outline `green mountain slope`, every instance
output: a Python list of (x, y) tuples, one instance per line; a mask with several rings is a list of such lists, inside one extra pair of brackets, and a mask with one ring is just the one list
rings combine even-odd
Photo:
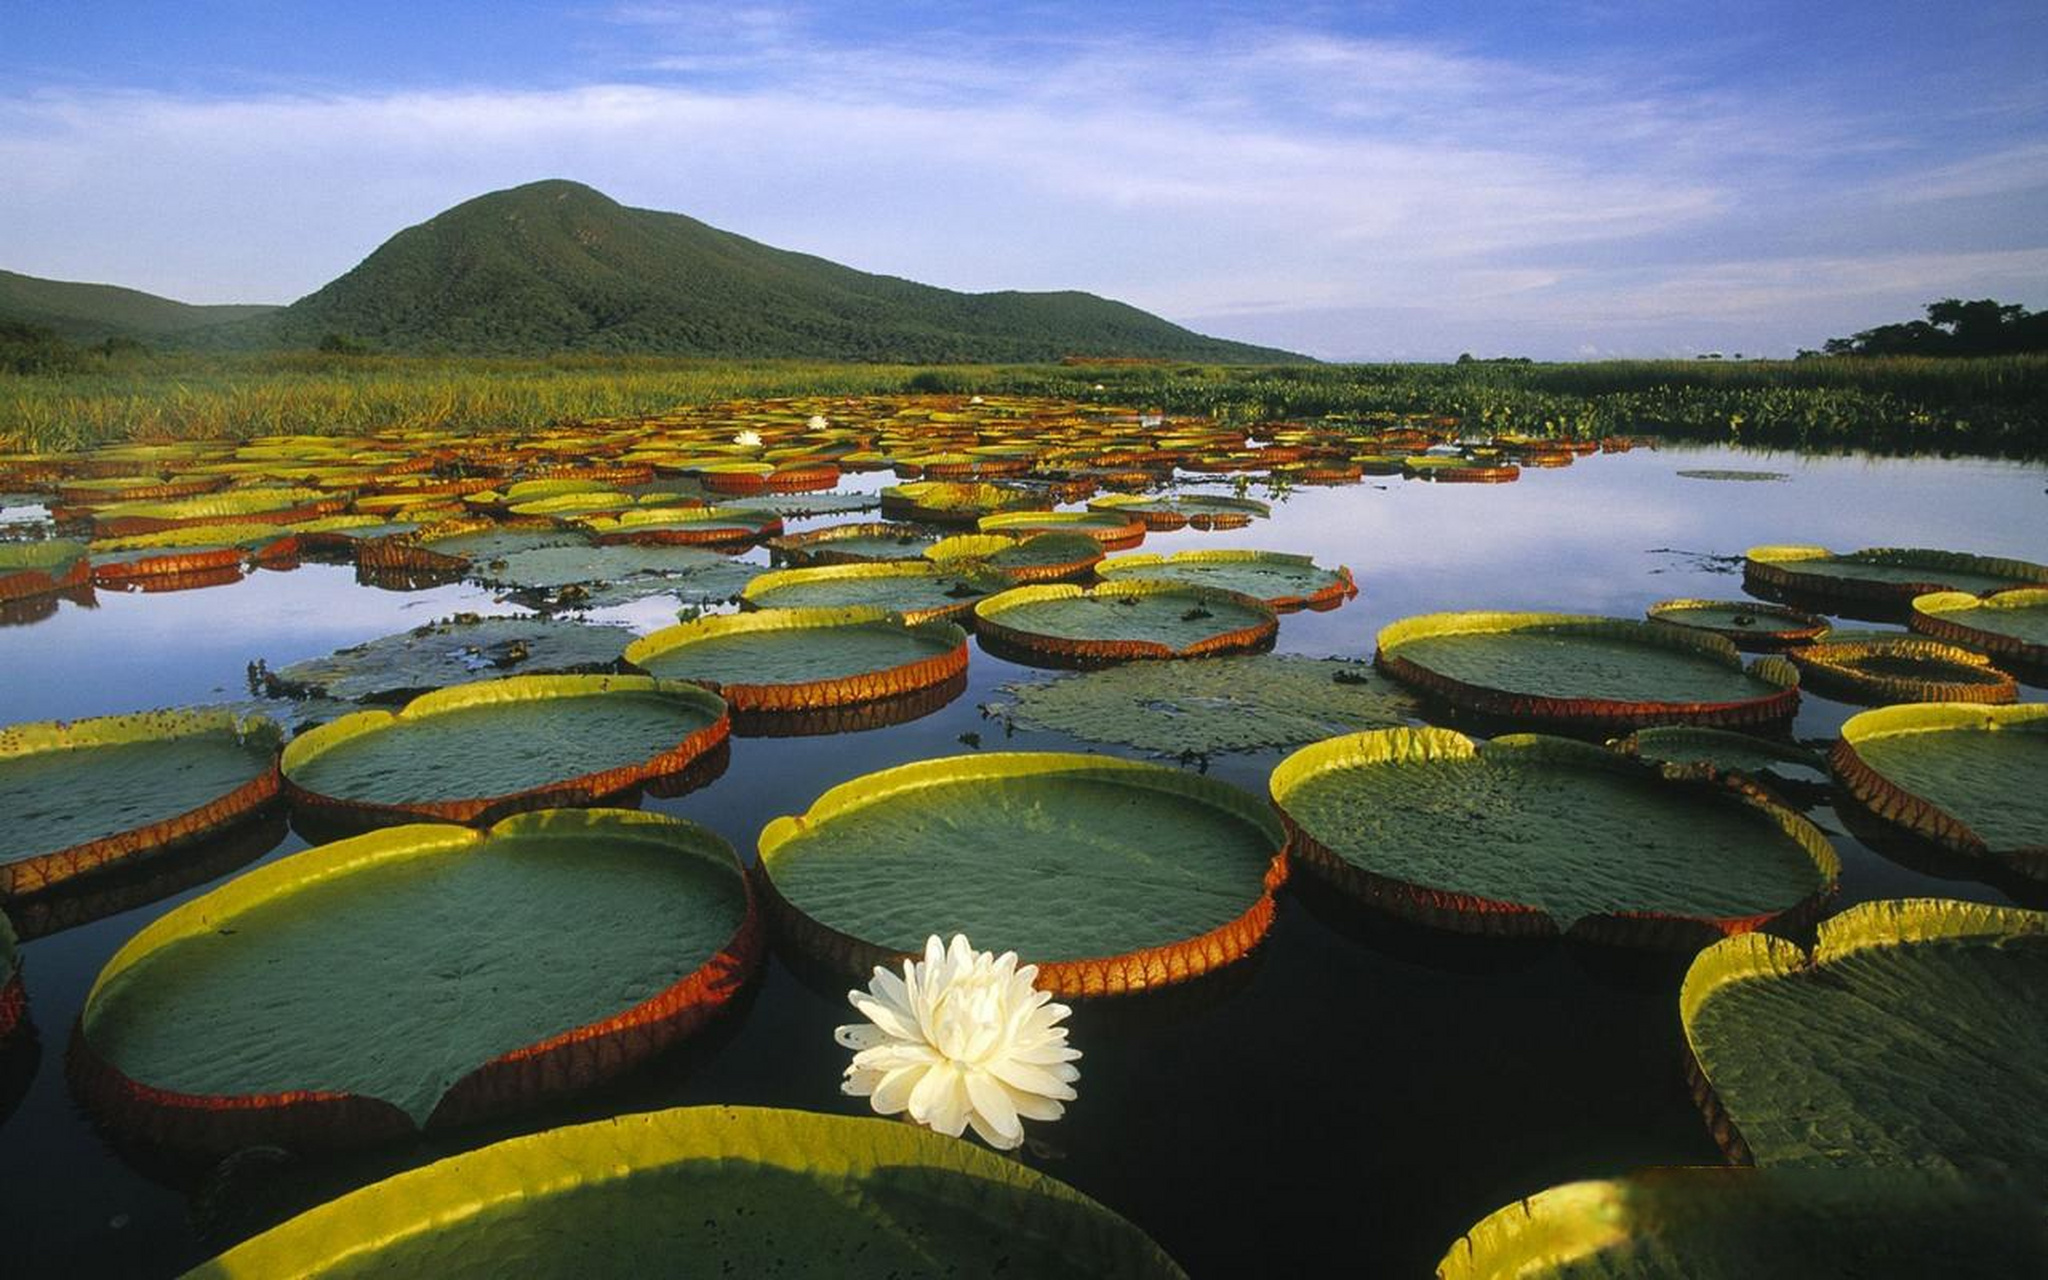
[(109, 285), (51, 280), (0, 270), (0, 318), (45, 328), (70, 341), (95, 342), (111, 337), (133, 338), (148, 343), (180, 343), (201, 333), (279, 311), (277, 307), (261, 305), (191, 305), (135, 290)]
[(268, 329), (276, 343), (304, 347), (334, 333), (387, 350), (504, 353), (575, 351), (907, 361), (1040, 361), (1067, 355), (1150, 356), (1241, 363), (1301, 361), (1289, 353), (1205, 337), (1123, 304), (1079, 292), (966, 294), (858, 271), (816, 257), (772, 248), (677, 214), (627, 208), (586, 186), (556, 179), (480, 196), (395, 235), (354, 269), (274, 316), (248, 323)]

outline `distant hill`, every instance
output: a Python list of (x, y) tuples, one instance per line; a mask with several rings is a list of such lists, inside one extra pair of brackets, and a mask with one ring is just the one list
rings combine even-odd
[(51, 280), (0, 270), (0, 318), (38, 326), (72, 342), (97, 342), (112, 337), (129, 338), (151, 344), (187, 345), (196, 335), (277, 312), (281, 308), (264, 305), (191, 305), (135, 290), (110, 285)]
[(1200, 335), (1127, 305), (1080, 292), (967, 294), (859, 271), (817, 257), (773, 248), (678, 214), (628, 208), (585, 185), (554, 179), (480, 196), (393, 236), (354, 269), (273, 316), (246, 322), (279, 345), (311, 346), (334, 334), (384, 350), (514, 354), (566, 351), (936, 362), (1050, 361), (1065, 355), (1148, 356), (1233, 363), (1302, 362), (1300, 355)]

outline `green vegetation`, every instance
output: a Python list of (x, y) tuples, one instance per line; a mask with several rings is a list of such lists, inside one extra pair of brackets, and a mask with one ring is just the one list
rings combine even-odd
[(0, 318), (45, 330), (61, 340), (82, 343), (100, 343), (113, 338), (135, 342), (213, 345), (232, 338), (221, 328), (277, 311), (269, 305), (192, 305), (118, 286), (51, 280), (0, 270)]
[[(1824, 345), (1824, 354), (1863, 356), (1905, 355), (1935, 357), (1964, 357), (2048, 352), (2048, 312), (2030, 312), (2023, 306), (1983, 299), (1966, 302), (1952, 298), (1926, 305), (1927, 320), (1884, 325), (1856, 333), (1853, 337), (1829, 339)], [(1823, 353), (1802, 352), (1803, 357)]]
[(585, 356), (506, 358), (339, 355), (311, 352), (253, 354), (73, 353), (61, 367), (19, 368), (0, 333), (0, 448), (66, 449), (125, 440), (243, 437), (281, 432), (346, 433), (432, 427), (468, 431), (531, 427), (568, 420), (662, 412), (681, 404), (760, 396), (922, 393), (1041, 395), (1210, 415), (1229, 423), (1326, 418), (1370, 428), (1412, 414), (1455, 418), (1467, 432), (1585, 437), (1625, 434), (1798, 449), (1960, 452), (2019, 457), (2048, 457), (2048, 355), (1939, 360), (1903, 357), (1740, 363), (1656, 361), (1521, 365), (1379, 364), (1255, 367), (1192, 364), (937, 366)]

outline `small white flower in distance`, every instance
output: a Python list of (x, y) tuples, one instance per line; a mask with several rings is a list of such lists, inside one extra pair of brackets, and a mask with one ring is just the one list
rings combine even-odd
[(813, 415), (807, 419), (806, 425), (809, 430), (820, 430), (826, 428), (829, 424), (828, 419), (821, 415)]
[(732, 438), (734, 444), (746, 447), (760, 447), (763, 442), (759, 432), (750, 429), (741, 431)]
[(964, 935), (955, 935), (947, 946), (935, 935), (928, 939), (923, 961), (904, 961), (901, 976), (877, 966), (867, 991), (849, 991), (849, 1001), (869, 1022), (837, 1027), (834, 1039), (855, 1053), (841, 1086), (847, 1095), (868, 1097), (878, 1115), (908, 1112), (911, 1120), (952, 1137), (969, 1127), (996, 1149), (1012, 1149), (1023, 1143), (1023, 1119), (1053, 1121), (1064, 1114), (1063, 1102), (1074, 1099), (1080, 1052), (1067, 1046), (1067, 1028), (1058, 1025), (1071, 1011), (1034, 987), (1037, 966), (1018, 966), (1016, 953), (976, 952)]
[(984, 403), (984, 398), (979, 395), (971, 396), (970, 403), (973, 404), (980, 404)]

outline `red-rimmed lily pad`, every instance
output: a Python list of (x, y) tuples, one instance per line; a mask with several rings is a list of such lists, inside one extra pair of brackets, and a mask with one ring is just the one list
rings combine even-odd
[(2037, 997), (2048, 980), (2048, 913), (1933, 899), (1862, 903), (1820, 923), (1812, 953), (1782, 938), (1759, 933), (1725, 940), (1696, 957), (1680, 990), (1680, 1013), (1693, 1061), (1695, 1090), (1717, 1139), (1730, 1156), (1768, 1168), (1911, 1167), (2041, 1194), (2048, 1181), (2048, 1066), (2038, 1048), (2048, 1041), (2048, 1005)]
[(2037, 684), (2048, 671), (2048, 589), (2020, 588), (1981, 598), (1965, 592), (1928, 593), (1914, 598), (1909, 623), (1914, 631), (1988, 655)]
[(896, 615), (869, 606), (834, 609), (783, 609), (696, 618), (637, 639), (625, 648), (624, 661), (654, 676), (699, 683), (720, 693), (735, 712), (803, 712), (900, 697), (949, 683), (966, 670), (966, 634), (957, 625), (942, 621), (908, 624)]
[(112, 957), (85, 999), (68, 1064), (75, 1093), (108, 1124), (173, 1146), (228, 1149), (259, 1142), (342, 1147), (455, 1125), (540, 1102), (614, 1076), (700, 1026), (740, 989), (761, 958), (761, 938), (745, 877), (729, 845), (702, 826), (653, 814), (603, 809), (524, 813), (484, 831), (436, 823), (396, 827), (319, 847), (260, 867), (156, 919)]
[(388, 823), (429, 820), (487, 822), (528, 809), (598, 803), (658, 777), (677, 774), (726, 741), (730, 727), (724, 701), (698, 686), (635, 676), (520, 676), (453, 686), (417, 697), (396, 713), (378, 710), (354, 713), (298, 735), (284, 751), (281, 766), (293, 808), (340, 820)]
[(1652, 623), (1584, 615), (1501, 612), (1419, 614), (1381, 629), (1375, 661), (1381, 670), (1460, 709), (1504, 719), (1576, 728), (1613, 730), (1667, 723), (1739, 728), (1788, 721), (1798, 706), (1798, 674), (1782, 657), (1766, 656), (1744, 667), (1734, 646), (1722, 637)]
[(1860, 807), (1889, 825), (1972, 861), (1988, 862), (2036, 880), (2048, 880), (2048, 800), (2041, 783), (2048, 774), (2048, 703), (1990, 707), (1967, 704), (1907, 704), (1868, 711), (1849, 718), (1828, 760), (1840, 788)]
[(1062, 995), (1122, 994), (1192, 978), (1238, 959), (1261, 939), (1272, 921), (1274, 889), (1285, 879), (1284, 834), (1268, 808), (1243, 791), (1178, 770), (1108, 757), (1051, 753), (992, 753), (919, 762), (871, 774), (827, 791), (802, 816), (778, 818), (760, 834), (760, 873), (781, 927), (806, 950), (853, 973), (921, 949), (924, 937), (964, 932), (983, 948), (1011, 950), (1039, 968), (1038, 986)]
[(1823, 617), (1784, 606), (1747, 601), (1724, 601), (1682, 598), (1661, 601), (1649, 606), (1646, 612), (1650, 620), (1704, 631), (1727, 638), (1739, 648), (1747, 650), (1774, 651), (1826, 637), (1831, 626)]
[(1010, 658), (1064, 665), (1094, 665), (1140, 659), (1177, 659), (1250, 651), (1271, 644), (1279, 624), (1272, 607), (1251, 596), (1168, 581), (1139, 581), (1084, 588), (1065, 583), (1019, 587), (987, 599), (975, 606), (976, 625), (983, 644)]
[(941, 541), (925, 549), (924, 557), (938, 564), (993, 574), (1013, 585), (1074, 580), (1085, 576), (1105, 559), (1101, 543), (1083, 533), (1050, 532), (1021, 537), (999, 534), (962, 534)]
[(813, 1277), (852, 1280), (921, 1276), (1084, 1276), (1115, 1280), (1185, 1280), (1179, 1268), (1137, 1228), (1062, 1182), (967, 1142), (888, 1120), (759, 1108), (701, 1107), (632, 1114), (515, 1138), (374, 1183), (268, 1231), (191, 1273), (198, 1280), (256, 1275), (404, 1275), (497, 1280), (510, 1269), (532, 1277), (636, 1274)]
[(1873, 705), (1914, 702), (1972, 702), (1999, 704), (2015, 702), (2019, 693), (2014, 679), (1980, 655), (1957, 646), (1904, 633), (1886, 636), (1824, 641), (1787, 650), (1786, 656), (1801, 672), (1802, 684), (1817, 694), (1843, 701)]
[(1358, 589), (1348, 567), (1340, 566), (1333, 570), (1320, 567), (1308, 556), (1266, 550), (1186, 550), (1163, 556), (1146, 554), (1120, 556), (1105, 560), (1096, 570), (1105, 581), (1164, 580), (1233, 591), (1259, 598), (1278, 610), (1331, 608), (1356, 595)]
[(85, 545), (71, 540), (49, 539), (37, 541), (0, 542), (0, 603), (30, 599), (65, 591), (91, 583), (91, 566)]
[(23, 723), (0, 728), (0, 810), (8, 819), (6, 854), (0, 861), (0, 898), (46, 890), (74, 877), (190, 843), (242, 821), (270, 803), (280, 789), (277, 761), (280, 734), (270, 721), (205, 711), (155, 711), (78, 720)]
[(740, 597), (743, 607), (754, 609), (876, 607), (900, 615), (906, 622), (915, 623), (938, 619), (959, 620), (970, 615), (976, 602), (1005, 589), (1010, 584), (1000, 578), (922, 560), (909, 562), (827, 565), (771, 571), (754, 579)]
[(1745, 581), (1800, 596), (1905, 606), (1917, 595), (1949, 590), (1985, 595), (2013, 588), (2048, 585), (2048, 566), (2021, 560), (1921, 548), (1869, 548), (1847, 553), (1834, 553), (1823, 547), (1804, 545), (1768, 545), (1749, 548), (1744, 555)]
[(778, 560), (796, 566), (916, 560), (941, 537), (917, 525), (883, 521), (871, 521), (829, 527), (775, 538), (768, 543), (771, 554)]
[(1456, 932), (1537, 937), (1565, 934), (1624, 945), (1690, 950), (1709, 938), (1808, 916), (1833, 890), (1840, 866), (1823, 833), (1796, 813), (1754, 791), (1689, 784), (1589, 744), (1541, 735), (1510, 735), (1481, 744), (1446, 729), (1373, 730), (1321, 742), (1292, 754), (1273, 771), (1270, 791), (1291, 827), (1294, 855), (1346, 893), (1400, 917)]

